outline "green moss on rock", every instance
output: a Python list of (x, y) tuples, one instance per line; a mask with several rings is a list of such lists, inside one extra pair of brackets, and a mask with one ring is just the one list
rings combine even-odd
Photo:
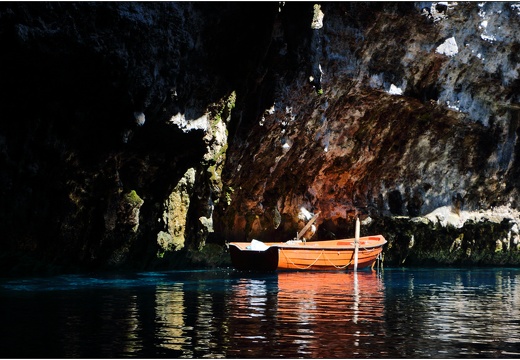
[(130, 192), (124, 195), (124, 199), (126, 203), (133, 207), (140, 207), (144, 202), (139, 196), (135, 190), (131, 190)]
[(379, 218), (366, 227), (362, 227), (362, 233), (382, 233), (389, 242), (385, 247), (385, 264), (392, 266), (423, 266), (427, 265), (436, 266), (440, 265), (467, 266), (516, 266), (520, 264), (520, 253), (509, 235), (511, 225), (507, 219), (499, 223), (488, 221), (477, 222), (469, 221), (459, 228), (452, 226), (441, 226), (437, 223), (416, 221), (407, 217)]
[(191, 251), (190, 256), (191, 260), (194, 266), (205, 267), (215, 267), (230, 266), (231, 264), (229, 254), (225, 247), (221, 245), (210, 243), (212, 244), (206, 244), (198, 251)]

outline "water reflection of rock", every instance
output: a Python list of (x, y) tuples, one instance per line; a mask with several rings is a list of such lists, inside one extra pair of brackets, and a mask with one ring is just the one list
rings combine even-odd
[(232, 346), (230, 356), (236, 351), (236, 355), (251, 357), (299, 356), (319, 358), (331, 357), (375, 356), (373, 344), (378, 340), (378, 336), (384, 335), (384, 285), (376, 272), (345, 273), (341, 272), (314, 273), (308, 272), (282, 272), (277, 274), (277, 288), (269, 289), (270, 282), (259, 279), (241, 279), (234, 288), (230, 308), (230, 330)]
[(385, 273), (384, 282), (394, 284), (386, 294), (386, 318), (389, 325), (389, 330), (397, 340), (393, 344), (395, 354), (406, 354), (406, 357), (419, 358), (438, 356), (445, 358), (465, 357), (469, 358), (492, 357), (518, 357), (520, 353), (518, 347), (520, 340), (519, 332), (520, 304), (520, 277), (516, 270), (462, 269), (455, 271), (448, 269), (428, 269), (411, 272), (397, 271)]
[(158, 288), (156, 293), (155, 316), (155, 340), (158, 347), (158, 355), (176, 358), (179, 357), (198, 358), (202, 357), (221, 358), (225, 356), (227, 339), (229, 338), (225, 313), (225, 298), (226, 290), (218, 291), (210, 287), (202, 280), (195, 288), (187, 288), (186, 283), (180, 283), (170, 287)]
[[(450, 343), (455, 341), (463, 345), (463, 355), (474, 356), (480, 356), (493, 353), (497, 356), (519, 357), (520, 336), (518, 332), (518, 320), (520, 316), (520, 289), (517, 285), (518, 275), (513, 279), (506, 269), (504, 272), (490, 272), (488, 277), (476, 272), (464, 271), (424, 291), (424, 287), (417, 290), (422, 301), (435, 311), (425, 315), (425, 331), (423, 336), (436, 339), (440, 342)], [(489, 344), (499, 344), (500, 350), (492, 349)], [(504, 321), (490, 321), (490, 319), (504, 319)], [(450, 352), (445, 353), (451, 357)]]
[(187, 346), (187, 338), (184, 333), (185, 327), (185, 318), (184, 293), (182, 285), (171, 287), (167, 287), (166, 291), (160, 291), (160, 288), (156, 293), (156, 304), (155, 309), (158, 326), (157, 337), (163, 341), (159, 345), (167, 349), (183, 351)]

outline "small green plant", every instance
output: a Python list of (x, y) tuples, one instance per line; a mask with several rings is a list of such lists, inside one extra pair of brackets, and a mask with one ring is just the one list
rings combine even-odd
[(221, 107), (220, 108), (213, 117), (213, 119), (214, 125), (226, 120), (230, 115), (233, 109), (235, 108), (236, 104), (236, 93), (233, 91), (228, 98), (218, 103), (217, 102), (217, 107)]
[(228, 187), (226, 193), (226, 199), (227, 205), (230, 205), (231, 203), (231, 196), (234, 191), (235, 190), (231, 187)]
[(135, 190), (131, 190), (130, 192), (125, 195), (125, 199), (127, 203), (131, 205), (133, 207), (137, 207), (142, 205), (144, 201), (142, 200), (136, 192)]

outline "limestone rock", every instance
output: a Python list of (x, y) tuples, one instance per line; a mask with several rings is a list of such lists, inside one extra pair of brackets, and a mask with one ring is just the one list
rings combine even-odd
[(100, 268), (104, 266), (178, 266), (192, 255), (232, 240), (288, 240), (300, 230), (298, 215), (301, 208), (320, 213), (313, 238), (352, 237), (356, 216), (363, 220), (362, 232), (382, 232), (389, 240), (387, 259), (397, 264), (420, 262), (518, 264), (518, 212), (520, 181), (519, 123), (520, 19), (517, 4), (506, 2), (457, 3), (341, 2), (312, 3), (284, 2), (234, 3), (190, 2), (126, 3), (3, 3), (0, 7), (0, 64), (2, 121), (0, 125), (0, 230), (4, 252), (70, 268)]

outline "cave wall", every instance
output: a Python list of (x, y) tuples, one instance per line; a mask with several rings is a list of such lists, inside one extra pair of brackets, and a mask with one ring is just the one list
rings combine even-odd
[[(293, 238), (301, 226), (301, 211), (320, 212), (314, 239), (353, 237), (354, 218), (361, 217), (363, 233), (381, 232), (388, 238), (387, 257), (390, 264), (458, 263), (471, 264), (519, 264), (517, 151), (518, 143), (518, 48), (520, 14), (516, 5), (508, 3), (329, 3), (298, 5), (301, 22), (291, 21), (295, 14), (290, 3), (282, 11), (274, 33), (267, 77), (274, 83), (272, 103), (258, 116), (249, 119), (251, 130), (230, 145), (225, 183), (234, 190), (231, 205), (222, 207), (218, 214), (221, 230), (229, 240), (284, 240)], [(294, 32), (301, 34), (296, 42)]]
[(0, 105), (0, 228), (2, 248), (0, 269), (4, 274), (113, 268), (178, 268), (225, 256), (222, 245), (232, 240), (287, 240), (302, 226), (301, 211), (321, 212), (315, 238), (353, 236), (354, 217), (361, 217), (363, 233), (381, 232), (388, 238), (387, 258), (390, 263), (402, 264), (423, 262), (509, 264), (518, 263), (518, 144), (519, 94), (518, 89), (519, 7), (505, 2), (477, 3), (356, 3), (128, 2), (39, 2), (0, 4)]
[[(189, 251), (199, 251), (212, 229), (212, 204), (220, 195), (221, 174), (227, 146), (227, 123), (236, 98), (237, 85), (257, 59), (257, 43), (263, 39), (265, 22), (276, 9), (269, 5), (245, 7), (241, 4), (230, 3), (38, 2), (34, 3), (1, 3), (0, 8), (0, 67), (2, 112), (0, 122), (0, 195), (1, 271), (7, 274), (113, 268), (152, 268), (156, 266), (181, 267), (189, 263)], [(242, 62), (239, 53), (249, 60)]]

